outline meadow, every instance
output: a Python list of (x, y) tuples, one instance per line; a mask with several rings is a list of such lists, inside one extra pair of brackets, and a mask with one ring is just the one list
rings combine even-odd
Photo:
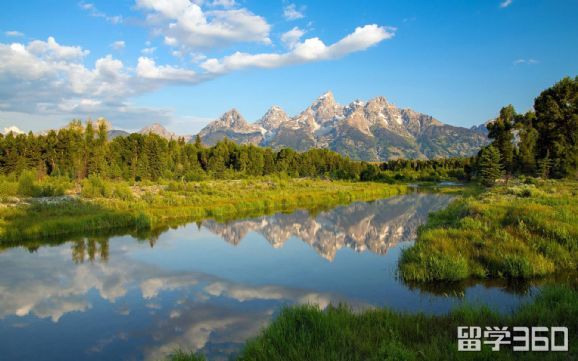
[(532, 179), (511, 181), (509, 185), (501, 185), (481, 193), (475, 192), (461, 196), (445, 209), (431, 214), (428, 223), (420, 228), (415, 245), (403, 252), (399, 266), (400, 275), (407, 281), (425, 282), (438, 281), (455, 281), (471, 278), (535, 278), (559, 272), (576, 271), (578, 264), (578, 182), (569, 180), (538, 180)]
[(368, 201), (408, 192), (408, 186), (377, 183), (311, 179), (266, 177), (238, 180), (211, 180), (195, 182), (164, 181), (131, 183), (120, 181), (109, 181), (90, 176), (78, 185), (49, 177), (44, 181), (35, 181), (21, 177), (17, 180), (3, 179), (0, 183), (3, 201), (0, 210), (0, 242), (8, 243), (72, 234), (83, 234), (89, 232), (124, 228), (136, 230), (153, 230), (174, 222), (191, 222), (209, 218), (224, 220), (279, 211), (289, 211), (299, 208), (315, 209), (357, 201)]

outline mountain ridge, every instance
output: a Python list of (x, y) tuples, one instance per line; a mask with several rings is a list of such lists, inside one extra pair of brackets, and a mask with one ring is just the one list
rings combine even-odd
[[(381, 95), (367, 101), (356, 100), (347, 105), (337, 103), (332, 92), (328, 91), (319, 97), (309, 106), (294, 117), (289, 117), (281, 107), (274, 105), (256, 123), (249, 123), (234, 109), (227, 112), (220, 118), (210, 123), (198, 133), (204, 144), (212, 145), (226, 137), (235, 142), (245, 144), (249, 143), (278, 149), (288, 147), (301, 152), (313, 147), (327, 148), (355, 159), (371, 161), (380, 161), (398, 158), (413, 158), (420, 159), (444, 157), (470, 156), (476, 154), (481, 147), (488, 143), (487, 136), (473, 127), (472, 129), (447, 125), (429, 115), (417, 112), (408, 108), (398, 108)], [(234, 122), (226, 120), (232, 117)]]

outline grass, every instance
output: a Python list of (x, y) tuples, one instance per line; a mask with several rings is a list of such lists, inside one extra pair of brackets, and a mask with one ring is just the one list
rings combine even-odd
[(84, 180), (79, 197), (61, 199), (57, 201), (28, 198), (26, 203), (4, 204), (0, 209), (0, 242), (9, 243), (72, 234), (81, 234), (98, 230), (125, 228), (140, 230), (152, 230), (171, 224), (201, 220), (207, 218), (223, 220), (279, 211), (288, 211), (300, 208), (312, 209), (357, 201), (372, 200), (408, 192), (406, 185), (390, 185), (381, 183), (336, 181), (305, 179), (290, 179), (260, 178), (258, 179), (221, 181), (146, 183), (134, 186), (121, 182), (112, 183), (96, 179)]
[(497, 187), (486, 192), (471, 192), (457, 199), (448, 208), (431, 214), (427, 224), (421, 227), (415, 245), (405, 250), (400, 258), (399, 269), (401, 277), (407, 281), (427, 282), (434, 281), (456, 281), (470, 278), (517, 278), (526, 279), (544, 276), (563, 271), (576, 271), (578, 267), (578, 181), (554, 181), (537, 181), (536, 184), (517, 184)]
[[(500, 314), (483, 307), (462, 306), (445, 315), (437, 316), (420, 313), (414, 314), (396, 312), (388, 309), (376, 309), (355, 313), (346, 306), (329, 307), (324, 311), (315, 306), (298, 306), (284, 308), (275, 320), (255, 338), (248, 341), (236, 359), (256, 361), (322, 360), (327, 361), (369, 361), (398, 360), (402, 361), (425, 360), (431, 361), (472, 360), (578, 360), (578, 340), (575, 336), (578, 331), (578, 290), (567, 286), (548, 286), (541, 291), (533, 301), (522, 306), (510, 314)], [(511, 331), (514, 326), (538, 326), (567, 326), (569, 334), (569, 352), (513, 352), (509, 345), (503, 346), (499, 352), (490, 351), (490, 345), (482, 344), (482, 352), (459, 352), (457, 346), (457, 326), (507, 326)], [(177, 361), (202, 360), (202, 355), (194, 354), (187, 358), (187, 354), (180, 352)]]

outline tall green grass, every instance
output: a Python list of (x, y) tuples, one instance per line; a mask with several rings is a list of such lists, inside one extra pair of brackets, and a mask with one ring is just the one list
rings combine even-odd
[(155, 183), (132, 186), (122, 182), (107, 182), (94, 177), (82, 182), (82, 189), (77, 199), (54, 202), (30, 200), (29, 204), (22, 204), (18, 206), (5, 206), (0, 209), (0, 241), (19, 241), (68, 234), (81, 234), (86, 232), (124, 227), (136, 229), (156, 229), (168, 223), (197, 221), (207, 218), (223, 220), (278, 211), (288, 211), (300, 208), (313, 208), (348, 203), (353, 201), (378, 199), (406, 192), (408, 188), (403, 185), (389, 185), (381, 183), (336, 181), (305, 179), (283, 179), (267, 178), (243, 180)]
[(539, 277), (562, 271), (576, 271), (578, 267), (578, 181), (543, 181), (536, 184), (521, 184), (499, 187), (482, 194), (462, 197), (443, 210), (431, 214), (427, 224), (421, 228), (415, 245), (402, 253), (399, 267), (401, 276), (407, 281), (458, 281), (469, 277), (484, 278), (528, 278)]
[[(232, 359), (252, 361), (320, 360), (329, 361), (379, 361), (388, 360), (411, 361), (423, 360), (434, 361), (471, 360), (578, 360), (578, 301), (578, 290), (567, 286), (550, 286), (543, 289), (535, 299), (509, 314), (499, 314), (484, 307), (462, 306), (445, 315), (428, 315), (421, 313), (413, 314), (393, 311), (385, 308), (355, 312), (343, 305), (322, 310), (315, 306), (298, 306), (284, 308), (272, 323), (255, 338), (248, 341), (237, 357)], [(569, 352), (513, 352), (509, 345), (502, 346), (500, 351), (490, 351), (490, 345), (483, 344), (481, 352), (459, 352), (457, 345), (457, 326), (508, 326), (510, 330), (515, 326), (566, 326), (569, 330)], [(199, 353), (189, 357), (181, 352), (179, 360), (198, 360)]]

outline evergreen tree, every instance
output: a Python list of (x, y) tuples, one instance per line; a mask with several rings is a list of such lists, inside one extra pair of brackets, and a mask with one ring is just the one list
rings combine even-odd
[(535, 100), (534, 107), (536, 114), (535, 127), (539, 134), (537, 154), (537, 159), (542, 160), (547, 157), (552, 163), (551, 175), (555, 177), (562, 177), (576, 174), (578, 167), (578, 77), (572, 78), (566, 77), (550, 88), (542, 92)]
[(533, 124), (535, 120), (535, 113), (529, 112), (523, 116), (520, 116), (516, 126), (519, 131), (520, 142), (518, 148), (518, 168), (523, 174), (532, 175), (536, 173), (536, 148), (539, 135), (538, 131), (534, 128)]
[(516, 114), (514, 107), (510, 105), (501, 109), (498, 118), (487, 124), (488, 133), (488, 137), (494, 140), (492, 144), (499, 151), (503, 167), (506, 172), (512, 173), (513, 169), (514, 151), (514, 143), (513, 145), (514, 138), (512, 132), (514, 125)]
[(499, 150), (492, 145), (490, 145), (482, 149), (479, 156), (479, 169), (481, 177), (482, 184), (488, 187), (494, 186), (496, 179), (501, 177), (502, 173), (502, 169), (501, 158)]

